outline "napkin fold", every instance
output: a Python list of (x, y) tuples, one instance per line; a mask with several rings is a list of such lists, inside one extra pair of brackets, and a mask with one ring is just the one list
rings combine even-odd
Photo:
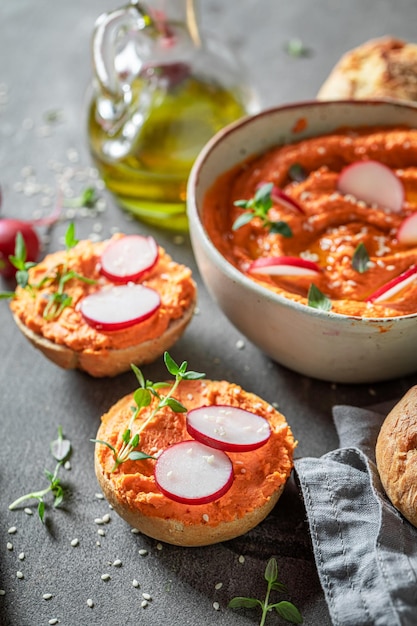
[(333, 418), (339, 437), (340, 447), (320, 458), (302, 458), (295, 461), (295, 468), (306, 508), (317, 569), (334, 626), (417, 626), (417, 530), (390, 503), (381, 484), (375, 462), (375, 443), (382, 423), (388, 413), (348, 406), (336, 406), (333, 410)]

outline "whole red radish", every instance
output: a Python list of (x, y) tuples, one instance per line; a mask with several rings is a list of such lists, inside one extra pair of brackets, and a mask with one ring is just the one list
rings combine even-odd
[(14, 254), (17, 234), (20, 232), (25, 243), (26, 249), (26, 261), (36, 261), (40, 250), (40, 243), (39, 238), (31, 223), (19, 220), (8, 218), (0, 219), (0, 274), (8, 279), (15, 275), (16, 268), (10, 263), (9, 256)]

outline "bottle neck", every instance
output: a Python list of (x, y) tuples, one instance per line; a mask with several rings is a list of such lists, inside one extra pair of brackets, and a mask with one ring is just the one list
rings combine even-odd
[(187, 31), (189, 36), (195, 45), (201, 44), (196, 7), (196, 0), (144, 0), (143, 2), (139, 0), (131, 0), (131, 4), (138, 7), (140, 11), (148, 16), (162, 37), (169, 43), (169, 39), (175, 37), (175, 31), (179, 28)]

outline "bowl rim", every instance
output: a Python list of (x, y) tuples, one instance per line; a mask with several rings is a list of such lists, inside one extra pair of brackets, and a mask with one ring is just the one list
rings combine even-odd
[[(195, 192), (200, 175), (200, 171), (204, 166), (205, 162), (220, 142), (245, 126), (260, 118), (276, 114), (282, 111), (295, 110), (308, 107), (320, 108), (329, 106), (342, 107), (351, 106), (358, 109), (376, 106), (388, 105), (395, 109), (414, 110), (416, 114), (416, 129), (417, 127), (417, 104), (406, 101), (401, 101), (389, 98), (377, 98), (358, 100), (350, 99), (321, 101), (317, 100), (308, 100), (295, 102), (269, 107), (251, 115), (247, 115), (219, 130), (203, 147), (195, 160), (190, 172), (187, 184), (187, 210), (190, 226), (197, 229), (216, 263), (232, 281), (241, 283), (261, 297), (296, 311), (319, 318), (326, 318), (332, 322), (361, 322), (373, 325), (391, 325), (399, 320), (411, 320), (417, 317), (417, 312), (405, 315), (382, 317), (367, 317), (344, 314), (308, 306), (286, 297), (271, 290), (248, 277), (225, 258), (216, 247), (209, 236), (203, 224), (197, 204)], [(244, 158), (250, 158), (262, 153), (252, 152)]]

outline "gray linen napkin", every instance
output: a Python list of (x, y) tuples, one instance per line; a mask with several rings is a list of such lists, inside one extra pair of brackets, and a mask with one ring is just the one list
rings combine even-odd
[(348, 406), (335, 406), (333, 416), (341, 447), (319, 458), (304, 458), (296, 460), (295, 466), (306, 508), (318, 573), (334, 626), (417, 626), (417, 529), (404, 519), (388, 500), (381, 484), (375, 463), (374, 449), (378, 432), (386, 414)]

